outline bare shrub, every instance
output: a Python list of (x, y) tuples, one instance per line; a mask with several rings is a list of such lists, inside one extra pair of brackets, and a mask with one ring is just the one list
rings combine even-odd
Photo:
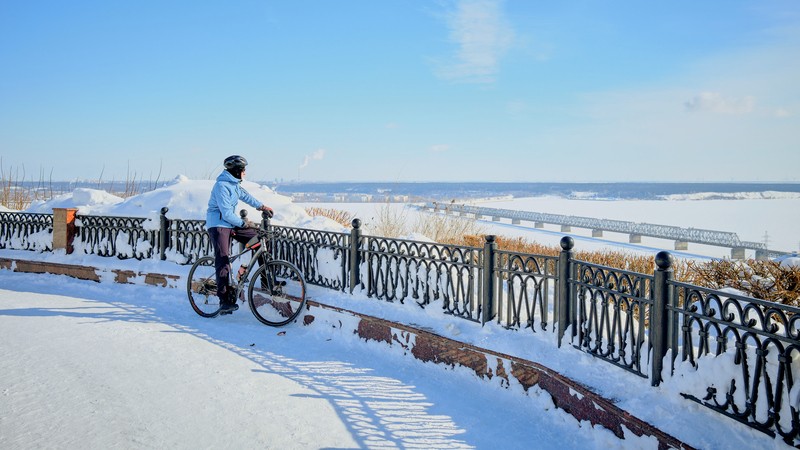
[(689, 262), (690, 268), (688, 282), (713, 289), (729, 287), (742, 291), (747, 295), (756, 298), (800, 307), (800, 267), (782, 267), (779, 263), (768, 260), (725, 260), (702, 262)]
[(393, 207), (393, 205), (387, 202), (377, 209), (377, 215), (373, 220), (366, 224), (369, 233), (377, 236), (381, 236), (393, 238), (404, 236), (408, 234), (407, 217), (407, 212), (402, 206), (398, 207)]
[(115, 181), (113, 178), (105, 187), (103, 180), (104, 171), (105, 167), (102, 168), (98, 179), (97, 190), (103, 190), (114, 195), (124, 198), (129, 198), (157, 188), (162, 173), (163, 161), (160, 163), (158, 172), (154, 182), (151, 175), (151, 180), (145, 188), (142, 175), (131, 169), (129, 160), (128, 162), (125, 181), (121, 191), (115, 188)]

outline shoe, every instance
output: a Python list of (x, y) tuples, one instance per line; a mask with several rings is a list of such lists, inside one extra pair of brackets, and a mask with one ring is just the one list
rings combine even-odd
[(222, 301), (220, 305), (220, 314), (230, 314), (238, 309), (239, 307), (236, 300), (236, 290), (232, 289), (228, 289), (226, 292), (227, 299)]
[(229, 302), (223, 302), (220, 304), (220, 308), (219, 312), (221, 315), (230, 314), (237, 310), (239, 308), (238, 304)]

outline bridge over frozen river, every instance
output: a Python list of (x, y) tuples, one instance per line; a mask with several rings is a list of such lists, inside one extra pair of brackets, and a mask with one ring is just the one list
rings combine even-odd
[(735, 259), (744, 259), (746, 250), (755, 250), (757, 259), (781, 256), (785, 253), (767, 249), (764, 243), (740, 240), (736, 233), (723, 231), (692, 228), (684, 228), (675, 226), (576, 216), (483, 207), (461, 204), (442, 204), (430, 202), (416, 206), (421, 209), (440, 213), (474, 217), (478, 219), (490, 216), (494, 222), (509, 218), (513, 224), (519, 224), (523, 221), (533, 222), (536, 228), (543, 228), (545, 224), (560, 225), (563, 232), (570, 232), (572, 227), (591, 229), (593, 237), (602, 237), (604, 232), (610, 232), (628, 234), (630, 243), (641, 243), (642, 236), (673, 240), (675, 250), (687, 250), (690, 243), (731, 248), (731, 257)]

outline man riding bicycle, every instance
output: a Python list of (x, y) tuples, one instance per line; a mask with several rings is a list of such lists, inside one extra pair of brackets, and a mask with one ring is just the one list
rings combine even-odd
[(217, 178), (209, 199), (206, 220), (206, 227), (214, 249), (217, 289), (216, 293), (220, 300), (220, 313), (229, 313), (238, 309), (235, 289), (228, 289), (228, 280), (231, 269), (229, 260), (231, 239), (241, 243), (246, 243), (257, 234), (254, 224), (239, 217), (236, 210), (239, 199), (272, 217), (273, 210), (256, 199), (241, 186), (246, 171), (247, 161), (243, 156), (233, 155), (224, 160), (225, 169)]

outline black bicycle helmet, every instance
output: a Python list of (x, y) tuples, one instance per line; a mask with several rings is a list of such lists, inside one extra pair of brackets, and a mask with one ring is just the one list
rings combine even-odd
[(224, 167), (229, 170), (243, 170), (248, 163), (244, 157), (238, 155), (234, 155), (227, 157), (224, 161)]

